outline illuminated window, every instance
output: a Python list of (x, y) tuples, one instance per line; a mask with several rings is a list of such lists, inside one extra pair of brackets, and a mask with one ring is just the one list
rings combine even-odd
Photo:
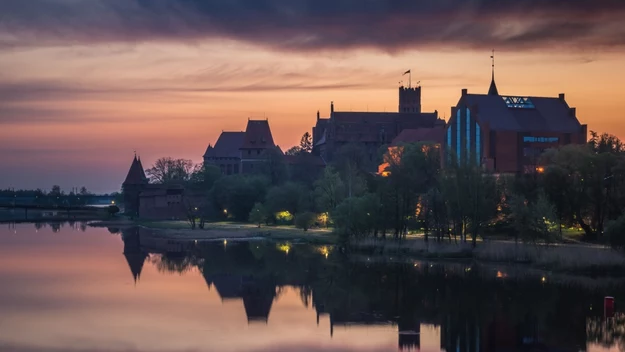
[(526, 136), (524, 137), (523, 138), (523, 142), (536, 143), (552, 143), (560, 141), (558, 137), (540, 137)]
[(481, 129), (479, 125), (479, 124), (476, 123), (476, 151), (477, 165), (480, 166), (481, 164)]
[(525, 109), (534, 109), (535, 107), (533, 103), (529, 97), (522, 97), (506, 96), (502, 96), (502, 98), (508, 107), (508, 108)]

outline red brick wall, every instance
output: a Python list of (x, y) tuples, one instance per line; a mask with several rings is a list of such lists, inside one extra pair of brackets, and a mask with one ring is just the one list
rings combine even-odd
[(496, 172), (500, 173), (517, 172), (518, 170), (518, 155), (519, 149), (517, 136), (518, 136), (517, 132), (500, 131), (496, 132), (495, 151), (495, 166)]

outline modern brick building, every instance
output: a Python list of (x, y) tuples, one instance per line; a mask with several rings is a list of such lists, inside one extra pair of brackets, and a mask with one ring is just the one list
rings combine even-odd
[[(426, 113), (421, 112), (421, 87), (399, 87), (399, 103), (398, 112), (353, 112), (335, 111), (333, 102), (331, 105), (329, 118), (321, 118), (318, 111), (316, 124), (313, 128), (313, 153), (322, 157), (325, 162), (332, 161), (335, 153), (341, 146), (351, 143), (360, 144), (368, 155), (370, 160), (374, 161), (380, 147), (389, 144), (403, 131), (409, 129), (413, 130), (425, 128), (445, 129), (445, 121), (438, 118), (438, 111)], [(377, 168), (377, 165), (372, 164), (373, 169)]]
[(536, 171), (539, 167), (539, 157), (546, 149), (571, 144), (582, 144), (587, 142), (587, 126), (580, 123), (576, 115), (576, 109), (569, 106), (565, 99), (565, 95), (561, 94), (557, 97), (546, 97), (499, 95), (493, 75), (488, 94), (471, 94), (464, 88), (456, 106), (451, 108), (451, 117), (447, 125), (445, 135), (445, 157), (448, 163), (455, 156), (460, 162), (468, 161), (496, 173), (523, 173)]

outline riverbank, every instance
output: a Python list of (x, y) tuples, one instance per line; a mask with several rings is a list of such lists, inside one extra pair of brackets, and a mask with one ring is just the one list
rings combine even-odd
[(474, 249), (470, 243), (453, 243), (445, 242), (439, 243), (432, 241), (426, 242), (421, 238), (413, 238), (400, 241), (388, 241), (372, 239), (362, 240), (352, 244), (357, 252), (368, 254), (404, 256), (434, 260), (465, 260), (483, 263), (499, 263), (516, 264), (536, 269), (581, 274), (593, 276), (604, 276), (608, 275), (625, 276), (625, 254), (606, 246), (585, 244), (556, 244), (552, 245), (515, 243), (514, 241), (496, 240), (480, 241)]
[[(352, 242), (351, 251), (358, 254), (392, 256), (399, 256), (418, 259), (437, 260), (468, 261), (483, 263), (503, 263), (521, 265), (530, 268), (595, 276), (615, 275), (625, 277), (625, 254), (604, 246), (579, 243), (564, 243), (553, 245), (516, 243), (512, 241), (499, 239), (493, 240), (479, 241), (475, 249), (470, 243), (436, 242), (432, 240), (426, 242), (422, 236), (411, 236), (401, 241), (386, 239), (366, 239)], [(88, 226), (113, 228), (122, 230), (137, 227), (148, 229), (154, 237), (186, 241), (225, 240), (242, 240), (261, 239), (290, 242), (333, 245), (337, 243), (337, 236), (329, 229), (311, 229), (306, 231), (290, 226), (263, 226), (259, 229), (256, 225), (228, 222), (208, 223), (204, 229), (190, 229), (186, 221), (134, 221), (122, 217), (108, 220), (92, 222)]]
[(108, 220), (92, 222), (88, 226), (95, 227), (102, 227), (113, 228), (121, 230), (128, 229), (135, 227), (141, 227), (151, 230), (153, 236), (184, 240), (196, 240), (241, 239), (264, 239), (280, 241), (286, 241), (317, 244), (336, 244), (336, 237), (330, 229), (310, 229), (306, 231), (290, 226), (263, 226), (259, 229), (256, 225), (227, 222), (207, 223), (204, 229), (190, 229), (188, 223), (183, 221), (135, 221), (123, 218), (117, 218)]

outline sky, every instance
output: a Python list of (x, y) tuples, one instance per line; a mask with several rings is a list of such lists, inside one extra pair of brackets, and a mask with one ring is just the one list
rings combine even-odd
[(474, 93), (486, 93), (491, 79), (491, 49), (495, 49), (497, 86), (501, 95), (553, 96), (564, 93), (570, 106), (577, 108), (578, 118), (592, 131), (609, 132), (625, 140), (625, 125), (621, 121), (625, 107), (625, 1), (619, 0), (144, 0), (0, 0), (0, 188), (49, 188), (58, 183), (64, 190), (84, 186), (95, 192), (119, 191), (136, 150), (146, 169), (159, 157), (185, 158), (199, 163), (208, 144), (214, 143), (222, 130), (244, 130), (248, 118), (269, 120), (276, 143), (284, 150), (298, 143), (301, 135), (314, 125), (317, 111), (327, 117), (332, 100), (337, 111), (397, 111), (397, 88), (409, 68), (412, 73), (412, 83), (421, 82), (423, 111), (437, 111), (445, 119), (465, 88)]

